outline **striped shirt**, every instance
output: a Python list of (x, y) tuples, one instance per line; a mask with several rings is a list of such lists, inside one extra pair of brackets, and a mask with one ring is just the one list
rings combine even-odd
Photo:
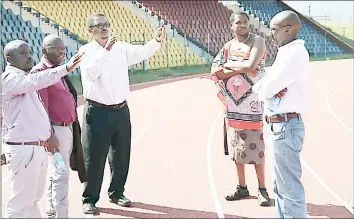
[(44, 105), (37, 91), (41, 89), (49, 86), (57, 82), (68, 73), (66, 66), (60, 66), (56, 68), (50, 69), (33, 74), (29, 74), (22, 70), (8, 65), (2, 75), (2, 91), (1, 95), (2, 113), (2, 136), (4, 142), (23, 142), (44, 141), (48, 140), (51, 134), (51, 127), (49, 117)]

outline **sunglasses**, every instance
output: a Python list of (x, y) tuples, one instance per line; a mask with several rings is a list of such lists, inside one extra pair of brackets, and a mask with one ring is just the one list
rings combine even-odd
[(110, 26), (110, 23), (103, 23), (99, 24), (101, 23), (98, 23), (91, 25), (90, 28), (96, 27), (100, 29), (107, 28), (111, 27)]

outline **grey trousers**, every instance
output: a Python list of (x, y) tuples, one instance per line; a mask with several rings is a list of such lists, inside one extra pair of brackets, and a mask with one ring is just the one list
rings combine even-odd
[(53, 126), (54, 130), (59, 142), (59, 149), (62, 156), (65, 164), (68, 170), (65, 174), (57, 174), (54, 161), (54, 156), (49, 156), (48, 174), (47, 202), (46, 213), (48, 217), (53, 218), (68, 218), (68, 205), (69, 207), (68, 198), (69, 181), (70, 163), (70, 157), (72, 150), (73, 146), (73, 142), (72, 127), (70, 126), (65, 127), (61, 126)]

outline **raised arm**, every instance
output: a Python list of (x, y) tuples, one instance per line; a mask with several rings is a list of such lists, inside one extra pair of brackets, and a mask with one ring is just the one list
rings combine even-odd
[(157, 50), (161, 48), (161, 44), (159, 41), (158, 43), (156, 39), (152, 39), (154, 40), (151, 40), (144, 45), (134, 45), (127, 43), (125, 43), (126, 52), (127, 56), (128, 65), (130, 66), (131, 65), (137, 64), (149, 58), (155, 54)]
[(66, 66), (65, 65), (55, 68), (49, 69), (32, 74), (12, 73), (4, 73), (2, 76), (2, 93), (10, 96), (14, 96), (23, 94), (28, 93), (42, 89), (54, 84), (60, 80), (60, 78), (64, 76), (69, 73)]
[(32, 74), (16, 73), (6, 72), (2, 74), (2, 94), (10, 96), (22, 95), (23, 94), (28, 93), (42, 89), (52, 85), (59, 81), (61, 78), (71, 72), (78, 67), (81, 61), (82, 54), (76, 54), (71, 58), (67, 64), (54, 68), (49, 69)]
[(255, 40), (254, 44), (251, 49), (249, 60), (247, 60), (243, 62), (226, 64), (224, 68), (229, 69), (235, 71), (238, 73), (254, 73), (256, 70), (262, 58), (265, 56), (266, 52), (266, 45), (265, 41), (262, 37), (258, 36), (255, 36)]

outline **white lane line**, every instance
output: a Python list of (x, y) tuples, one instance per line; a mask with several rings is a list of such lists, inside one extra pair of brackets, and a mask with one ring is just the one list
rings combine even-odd
[(335, 88), (337, 86), (333, 86), (332, 88), (327, 91), (325, 99), (327, 107), (330, 113), (336, 118), (338, 122), (350, 132), (353, 134), (354, 134), (353, 129), (351, 128), (342, 121), (336, 114), (332, 109), (332, 108), (329, 102), (329, 97), (331, 93)]
[[(160, 121), (169, 116), (177, 110), (182, 107), (197, 99), (198, 99), (202, 96), (197, 96), (193, 98), (186, 101), (179, 105), (178, 105), (158, 118), (148, 126), (146, 127), (144, 131), (141, 132), (139, 136), (134, 139), (131, 146), (133, 147), (144, 135), (160, 122)], [(110, 183), (110, 172), (109, 174), (105, 174), (103, 182), (103, 188), (105, 192), (108, 188)]]
[[(342, 204), (350, 213), (354, 215), (354, 210), (351, 206), (350, 204), (346, 203), (343, 199), (339, 197), (339, 195), (332, 190), (315, 172), (315, 171), (311, 169), (309, 165), (303, 160), (302, 161), (302, 162), (304, 166), (316, 179), (324, 188)], [(337, 86), (334, 86), (327, 91), (325, 99), (326, 105), (330, 113), (336, 118), (338, 122), (350, 132), (353, 134), (354, 134), (353, 129), (352, 129), (343, 122), (334, 112), (329, 102), (329, 97), (331, 93), (336, 87)]]
[(316, 173), (301, 157), (301, 161), (303, 165), (313, 176), (324, 188), (326, 190), (335, 198), (352, 214), (354, 215), (354, 210), (351, 206), (350, 204), (346, 203), (343, 199), (339, 197), (339, 195), (330, 188)]
[(221, 111), (215, 119), (211, 127), (208, 138), (207, 147), (207, 168), (208, 178), (210, 189), (211, 191), (214, 204), (218, 218), (225, 218), (224, 215), (221, 205), (219, 201), (215, 184), (213, 175), (212, 166), (212, 139), (214, 135), (215, 129), (216, 126), (218, 121), (223, 114)]

